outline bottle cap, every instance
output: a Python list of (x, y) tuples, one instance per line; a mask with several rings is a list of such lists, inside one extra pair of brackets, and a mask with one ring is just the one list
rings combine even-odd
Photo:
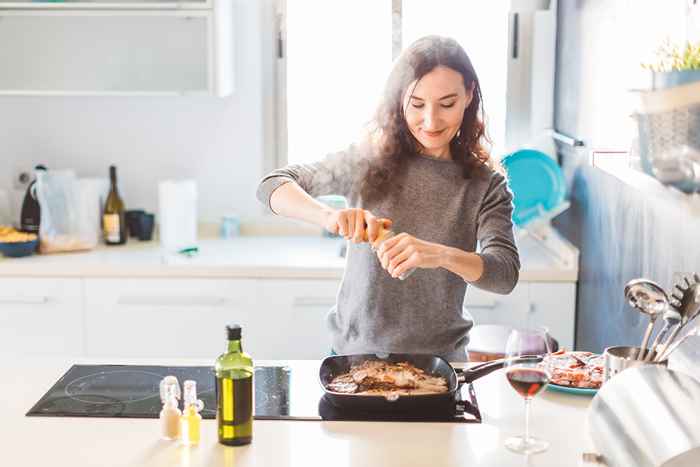
[(168, 375), (161, 380), (160, 385), (160, 391), (161, 401), (164, 402), (167, 400), (169, 391), (172, 391), (172, 393), (176, 399), (180, 399), (181, 395), (180, 386), (177, 377), (170, 375)]
[(227, 336), (228, 340), (239, 340), (241, 339), (242, 329), (241, 331), (241, 326), (237, 324), (231, 324), (233, 325), (228, 325), (226, 326)]
[(183, 382), (184, 390), (184, 407), (193, 407), (198, 413), (202, 410), (204, 406), (203, 402), (197, 398), (196, 381), (192, 380), (187, 380)]

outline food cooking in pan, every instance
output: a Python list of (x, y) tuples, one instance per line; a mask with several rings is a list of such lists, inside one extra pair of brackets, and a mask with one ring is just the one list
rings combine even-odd
[(363, 395), (415, 395), (444, 393), (448, 391), (448, 384), (444, 377), (428, 375), (422, 370), (407, 362), (393, 363), (381, 361), (365, 361), (360, 364), (352, 366), (349, 372), (337, 376), (326, 386), (329, 391), (341, 393)]

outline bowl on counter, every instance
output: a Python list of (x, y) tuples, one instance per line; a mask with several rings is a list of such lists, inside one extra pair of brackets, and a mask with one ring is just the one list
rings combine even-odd
[(38, 241), (36, 238), (35, 240), (19, 242), (0, 242), (0, 252), (6, 257), (14, 257), (12, 258), (24, 257), (32, 255), (37, 249)]

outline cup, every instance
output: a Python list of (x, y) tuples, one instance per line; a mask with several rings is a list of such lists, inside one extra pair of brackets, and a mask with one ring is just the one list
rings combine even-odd
[(140, 217), (146, 212), (142, 210), (128, 210), (125, 214), (125, 219), (130, 237), (139, 237), (140, 227)]
[(142, 213), (138, 218), (138, 239), (141, 241), (148, 241), (152, 240), (155, 222), (155, 215), (151, 213)]
[(221, 221), (220, 232), (220, 237), (224, 239), (228, 239), (240, 236), (241, 230), (241, 222), (239, 216), (234, 214), (230, 214), (222, 217)]
[[(652, 361), (646, 362), (635, 359), (639, 351), (639, 347), (625, 346), (614, 346), (606, 348), (603, 354), (604, 366), (604, 370), (603, 379), (604, 383), (619, 373), (629, 368), (638, 367), (649, 365), (666, 366), (668, 361), (656, 362)], [(652, 360), (656, 357), (655, 351), (653, 351)]]

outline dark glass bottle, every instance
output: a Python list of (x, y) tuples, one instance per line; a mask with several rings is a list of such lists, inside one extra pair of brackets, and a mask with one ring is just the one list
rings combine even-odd
[(252, 443), (253, 408), (253, 378), (254, 370), (252, 358), (242, 350), (241, 341), (241, 327), (237, 325), (230, 325), (226, 327), (227, 332), (228, 346), (227, 352), (218, 357), (215, 364), (218, 433), (219, 443), (235, 446)]
[(117, 183), (116, 166), (110, 166), (110, 177), (111, 187), (105, 204), (103, 216), (103, 226), (104, 240), (107, 245), (117, 245), (124, 244), (127, 238), (126, 234), (125, 209), (124, 204), (118, 192)]
[[(36, 192), (36, 184), (37, 180), (36, 178), (28, 185), (22, 205), (20, 217), (20, 230), (29, 233), (39, 234), (40, 226), (40, 206)], [(37, 165), (34, 171), (44, 171), (47, 169), (42, 165)]]

